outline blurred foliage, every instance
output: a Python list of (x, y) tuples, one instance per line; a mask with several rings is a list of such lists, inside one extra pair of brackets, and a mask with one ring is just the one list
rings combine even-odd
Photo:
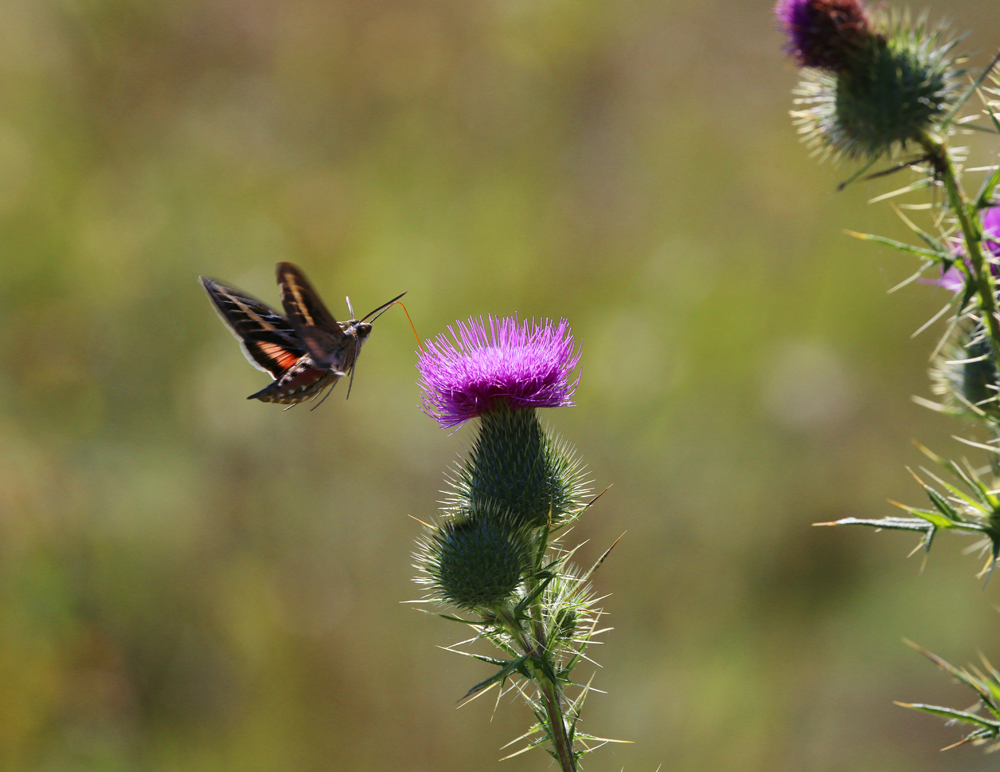
[[(911, 437), (945, 453), (962, 425), (911, 404), (910, 394), (929, 395), (925, 371), (934, 333), (908, 338), (947, 299), (930, 286), (885, 295), (912, 267), (897, 256), (843, 237), (842, 228), (906, 238), (904, 226), (864, 199), (897, 186), (902, 175), (833, 193), (847, 170), (814, 165), (786, 118), (795, 79), (765, 2), (373, 0), (10, 0), (0, 7), (0, 321), (0, 497), (0, 768), (14, 770), (493, 770), (502, 745), (522, 732), (529, 716), (482, 699), (457, 712), (454, 703), (484, 670), (440, 651), (442, 627), (398, 602), (417, 596), (410, 556), (419, 525), (435, 511), (444, 471), (469, 437), (445, 433), (418, 411), (413, 335), (397, 310), (381, 317), (360, 361), (350, 402), (342, 387), (315, 413), (245, 401), (267, 378), (246, 364), (195, 279), (207, 273), (276, 304), (273, 263), (291, 259), (305, 269), (337, 315), (345, 293), (364, 311), (403, 289), (422, 337), (473, 313), (568, 318), (584, 348), (578, 406), (549, 418), (588, 460), (598, 488), (615, 485), (577, 530), (583, 565), (628, 531), (595, 579), (615, 629), (601, 649), (584, 731), (636, 741), (592, 757), (594, 769), (903, 770), (986, 769), (987, 760), (969, 748), (938, 754), (957, 732), (892, 705), (892, 699), (950, 703), (961, 693), (900, 643), (905, 635), (956, 663), (995, 653), (997, 581), (983, 589), (954, 545), (941, 545), (921, 575), (909, 540), (810, 527), (814, 521), (892, 514), (884, 499), (920, 500), (905, 465), (921, 463)], [(946, 5), (972, 50), (995, 50), (1000, 24), (991, 3), (960, 0)], [(508, 771), (544, 769), (547, 759), (531, 754), (503, 763)]]

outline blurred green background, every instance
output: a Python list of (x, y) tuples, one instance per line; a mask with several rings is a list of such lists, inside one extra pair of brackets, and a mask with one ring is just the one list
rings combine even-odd
[[(904, 468), (922, 463), (910, 439), (962, 457), (961, 424), (912, 404), (911, 394), (927, 396), (926, 360), (940, 330), (908, 338), (948, 298), (926, 285), (885, 295), (913, 266), (905, 257), (845, 238), (843, 228), (906, 236), (892, 212), (865, 199), (902, 184), (904, 175), (834, 193), (851, 168), (815, 164), (786, 117), (795, 80), (766, 2), (371, 0), (9, 0), (0, 6), (0, 576), (0, 768), (7, 770), (536, 770), (550, 767), (540, 750), (498, 765), (502, 747), (530, 725), (523, 704), (487, 697), (456, 711), (456, 700), (489, 669), (440, 650), (466, 632), (400, 604), (419, 595), (410, 563), (417, 522), (433, 518), (445, 470), (473, 437), (469, 427), (451, 436), (419, 412), (413, 337), (398, 309), (379, 319), (347, 402), (343, 386), (315, 413), (245, 400), (268, 381), (246, 363), (196, 281), (207, 273), (277, 304), (273, 263), (290, 259), (304, 268), (338, 317), (347, 293), (362, 313), (403, 290), (421, 336), (435, 336), (454, 320), (489, 313), (569, 319), (584, 352), (577, 407), (543, 414), (586, 459), (597, 487), (614, 486), (573, 532), (585, 564), (628, 531), (596, 578), (614, 629), (605, 639), (585, 716), (586, 732), (636, 742), (600, 750), (588, 770), (986, 770), (989, 759), (972, 747), (938, 753), (961, 732), (892, 705), (892, 699), (969, 706), (973, 697), (900, 642), (906, 636), (961, 665), (984, 653), (996, 660), (998, 580), (984, 588), (964, 541), (940, 538), (923, 573), (913, 537), (810, 526), (840, 516), (889, 516), (888, 498), (920, 504), (923, 496)], [(965, 47), (987, 53), (1000, 43), (1000, 21), (991, 2), (956, 0), (933, 7), (972, 31)]]

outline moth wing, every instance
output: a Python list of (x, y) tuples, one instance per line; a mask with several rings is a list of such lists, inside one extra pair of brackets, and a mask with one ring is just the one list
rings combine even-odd
[(251, 364), (277, 378), (296, 362), (305, 352), (289, 320), (261, 301), (241, 291), (227, 286), (206, 277), (201, 277), (201, 281), (215, 308), (226, 325), (239, 341), (244, 354)]
[(297, 347), (293, 349), (273, 342), (241, 340), (240, 345), (245, 356), (255, 367), (270, 374), (275, 379), (279, 378), (298, 361), (305, 352)]
[(301, 270), (290, 262), (277, 263), (277, 278), (284, 310), (291, 325), (296, 329), (310, 327), (322, 329), (335, 336), (341, 334), (341, 328)]

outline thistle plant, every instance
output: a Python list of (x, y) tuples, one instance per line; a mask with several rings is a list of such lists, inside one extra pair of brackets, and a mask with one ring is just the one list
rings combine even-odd
[[(954, 293), (945, 308), (932, 321), (945, 316), (947, 322), (931, 374), (932, 388), (940, 401), (919, 400), (938, 411), (965, 416), (987, 441), (964, 440), (985, 458), (981, 466), (949, 460), (921, 447), (932, 466), (914, 475), (931, 503), (926, 507), (899, 505), (906, 515), (876, 519), (845, 518), (824, 525), (855, 525), (916, 532), (927, 551), (940, 530), (976, 535), (986, 559), (983, 574), (991, 572), (1000, 554), (1000, 326), (997, 311), (996, 275), (1000, 257), (1000, 171), (996, 153), (984, 167), (962, 168), (966, 150), (953, 147), (954, 138), (975, 130), (1000, 135), (1000, 92), (995, 70), (1000, 55), (979, 73), (970, 73), (956, 50), (960, 40), (921, 18), (914, 22), (905, 14), (871, 13), (857, 0), (780, 0), (774, 10), (787, 39), (786, 51), (802, 69), (795, 108), (791, 114), (805, 141), (821, 156), (861, 161), (861, 166), (841, 187), (860, 179), (877, 164), (884, 164), (868, 178), (904, 172), (916, 176), (894, 193), (879, 199), (929, 192), (930, 203), (911, 207), (929, 213), (923, 225), (906, 216), (904, 202), (895, 209), (914, 234), (915, 245), (870, 234), (849, 234), (914, 256), (922, 263), (912, 278), (938, 285)], [(915, 647), (977, 694), (978, 706), (968, 711), (921, 704), (906, 705), (971, 727), (961, 742), (983, 743), (1000, 739), (1000, 674), (984, 660), (983, 669), (957, 669), (935, 655)], [(974, 111), (968, 104), (976, 97), (983, 107)], [(976, 181), (975, 195), (966, 193), (969, 182)]]
[[(488, 322), (473, 318), (427, 343), (418, 360), (424, 412), (445, 428), (456, 428), (475, 418), (479, 428), (469, 453), (452, 472), (439, 518), (426, 526), (415, 555), (416, 581), (426, 589), (424, 600), (462, 614), (439, 613), (442, 618), (469, 627), (473, 637), (448, 648), (488, 664), (494, 672), (471, 688), (462, 700), (473, 699), (495, 686), (499, 695), (514, 690), (525, 699), (537, 722), (522, 738), (527, 745), (516, 753), (543, 745), (564, 772), (574, 771), (581, 756), (608, 741), (579, 731), (580, 709), (591, 688), (573, 681), (573, 672), (585, 659), (602, 615), (590, 581), (607, 552), (586, 572), (571, 563), (574, 551), (563, 547), (560, 538), (590, 504), (584, 470), (571, 447), (548, 430), (538, 418), (537, 408), (571, 406), (578, 379), (571, 376), (581, 357), (566, 321), (535, 323), (489, 317)], [(468, 652), (465, 647), (484, 638), (501, 651), (500, 657)]]

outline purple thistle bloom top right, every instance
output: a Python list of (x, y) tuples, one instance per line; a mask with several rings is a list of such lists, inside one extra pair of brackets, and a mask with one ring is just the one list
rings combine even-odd
[(868, 16), (858, 0), (778, 0), (774, 11), (780, 25), (788, 39), (785, 51), (796, 60), (800, 66), (835, 72), (848, 68), (870, 35)]
[[(1000, 204), (982, 210), (980, 215), (983, 231), (982, 247), (984, 255), (994, 276), (1000, 275)], [(963, 273), (957, 268), (953, 266), (942, 272), (941, 278), (928, 282), (957, 293), (965, 290), (965, 279)], [(960, 243), (953, 251), (954, 254), (963, 255)]]
[(516, 317), (498, 318), (489, 316), (488, 327), (480, 317), (457, 323), (458, 331), (449, 326), (450, 337), (444, 334), (426, 343), (426, 349), (420, 352), (417, 367), (420, 373), (423, 410), (446, 428), (457, 426), (488, 411), (504, 407), (511, 409), (545, 407), (570, 406), (579, 378), (571, 381), (571, 374), (580, 357), (567, 321), (519, 322)]

